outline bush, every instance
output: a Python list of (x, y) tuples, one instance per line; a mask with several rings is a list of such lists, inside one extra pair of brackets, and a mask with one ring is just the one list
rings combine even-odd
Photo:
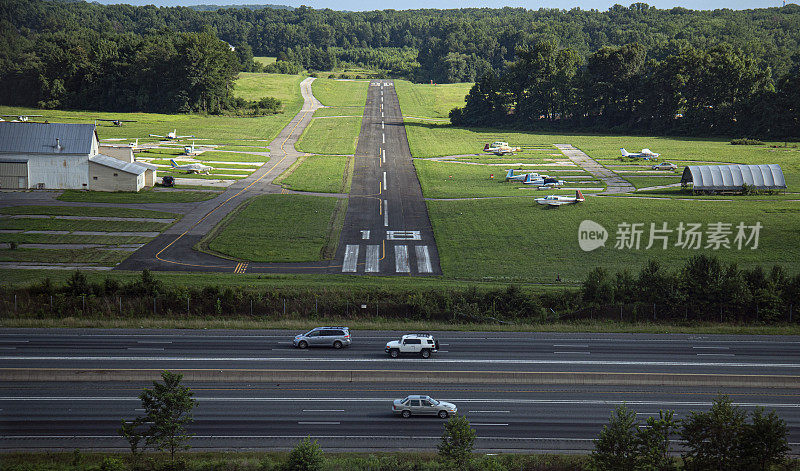
[(470, 461), (474, 444), (476, 433), (470, 426), (469, 422), (464, 416), (458, 415), (453, 415), (444, 425), (444, 431), (441, 438), (441, 442), (438, 446), (440, 456), (447, 460), (452, 460), (459, 468), (463, 468)]
[(311, 441), (308, 436), (291, 451), (287, 460), (283, 467), (284, 471), (317, 471), (323, 469), (324, 459), (323, 452), (316, 441)]
[(730, 144), (735, 145), (765, 145), (765, 143), (759, 140), (754, 139), (742, 138), (740, 139), (735, 139), (730, 141)]

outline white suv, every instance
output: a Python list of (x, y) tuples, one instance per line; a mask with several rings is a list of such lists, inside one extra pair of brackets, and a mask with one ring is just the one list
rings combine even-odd
[(431, 334), (408, 334), (402, 336), (400, 340), (393, 341), (386, 343), (385, 351), (391, 358), (396, 358), (402, 354), (418, 354), (423, 358), (429, 358), (432, 352), (437, 352), (440, 344), (435, 340)]

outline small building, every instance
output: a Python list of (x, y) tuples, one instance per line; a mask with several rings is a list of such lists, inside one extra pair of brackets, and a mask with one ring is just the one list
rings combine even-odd
[(52, 123), (0, 122), (0, 189), (84, 189), (102, 191), (138, 191), (145, 186), (155, 186), (157, 166), (135, 161), (132, 148), (128, 146), (101, 146), (94, 124), (74, 124)]
[(775, 190), (787, 188), (783, 172), (778, 164), (744, 165), (738, 164), (736, 165), (708, 165), (704, 166), (694, 165), (685, 167), (681, 180), (682, 187), (687, 187), (691, 182), (693, 191), (714, 192), (742, 192), (746, 186), (758, 190)]

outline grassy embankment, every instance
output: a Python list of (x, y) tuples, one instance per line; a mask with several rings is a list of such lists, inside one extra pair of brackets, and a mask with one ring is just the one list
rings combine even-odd
[(366, 94), (369, 84), (365, 81), (339, 81), (327, 79), (316, 79), (312, 85), (314, 94), (322, 104), (329, 107), (316, 111), (312, 122), (305, 131), (295, 146), (299, 150), (311, 153), (329, 155), (350, 155), (354, 154), (361, 125), (361, 117), (366, 100)]

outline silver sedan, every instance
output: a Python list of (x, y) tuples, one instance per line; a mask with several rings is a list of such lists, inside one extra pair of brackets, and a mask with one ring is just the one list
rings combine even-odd
[(398, 415), (404, 418), (408, 418), (414, 415), (434, 415), (445, 420), (449, 415), (457, 413), (457, 407), (451, 403), (442, 401), (438, 401), (428, 396), (422, 395), (410, 395), (403, 399), (397, 399), (393, 401), (392, 411), (394, 415)]

